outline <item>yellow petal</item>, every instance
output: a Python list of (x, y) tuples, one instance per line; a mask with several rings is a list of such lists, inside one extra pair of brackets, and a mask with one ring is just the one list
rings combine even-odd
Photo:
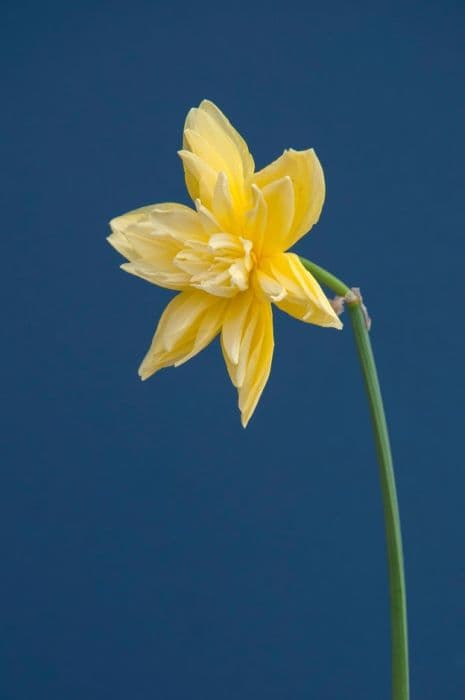
[(291, 230), (295, 210), (294, 195), (294, 189), (290, 178), (286, 175), (284, 178), (274, 181), (267, 185), (262, 190), (267, 208), (267, 222), (265, 231), (263, 235), (262, 254), (267, 255), (279, 252), (285, 249)]
[[(239, 361), (239, 353), (245, 325), (248, 319), (249, 310), (253, 300), (253, 295), (250, 293), (238, 294), (230, 301), (223, 325), (222, 330), (222, 347), (227, 359), (234, 365), (237, 365)], [(237, 386), (234, 378), (233, 383)]]
[(187, 240), (205, 240), (206, 238), (202, 223), (196, 210), (194, 210), (187, 206), (175, 203), (165, 203), (156, 205), (152, 209), (150, 218), (155, 230), (158, 234), (164, 234), (171, 237), (178, 242), (183, 244)]
[(262, 260), (257, 276), (257, 280), (264, 294), (281, 309), (292, 316), (303, 321), (326, 327), (342, 328), (341, 322), (315, 278), (304, 268), (297, 255), (290, 253), (281, 253)]
[(221, 226), (221, 230), (230, 232), (234, 231), (235, 215), (234, 210), (234, 206), (227, 177), (224, 172), (220, 172), (218, 175), (214, 191), (212, 206), (214, 216)]
[(210, 343), (218, 333), (222, 323), (227, 301), (197, 290), (188, 290), (180, 293), (169, 303), (162, 315), (151, 345), (139, 369), (139, 375), (144, 380), (162, 368), (173, 365), (178, 366), (197, 354)]
[(255, 164), (252, 156), (245, 141), (218, 107), (212, 102), (208, 100), (203, 100), (198, 108), (205, 112), (214, 119), (224, 132), (234, 144), (241, 159), (244, 178), (246, 178), (254, 172)]
[(270, 303), (261, 301), (254, 296), (253, 292), (246, 292), (235, 297), (229, 304), (224, 320), (221, 339), (224, 358), (231, 380), (238, 390), (242, 424), (245, 428), (256, 407), (268, 379), (270, 372), (274, 345), (273, 332), (272, 312)]
[(289, 149), (279, 158), (253, 176), (251, 181), (261, 189), (286, 176), (290, 177), (294, 191), (295, 201), (295, 209), (293, 221), (287, 236), (283, 243), (282, 251), (286, 250), (310, 230), (313, 225), (318, 221), (323, 206), (325, 195), (325, 184), (323, 171), (319, 161), (313, 149), (302, 151)]
[(146, 206), (127, 213), (118, 217), (113, 218), (110, 222), (110, 226), (112, 231), (111, 235), (107, 237), (108, 242), (122, 255), (128, 259), (130, 259), (136, 255), (133, 246), (126, 236), (127, 230), (134, 225), (136, 225), (140, 222), (143, 225), (149, 222), (151, 206)]
[(209, 236), (216, 233), (221, 232), (222, 229), (219, 223), (214, 216), (211, 210), (206, 207), (202, 204), (200, 199), (196, 199), (195, 202), (196, 209), (199, 216), (199, 221), (200, 221), (205, 233)]
[(268, 208), (262, 191), (256, 185), (252, 185), (252, 207), (247, 213), (244, 220), (244, 237), (253, 242), (255, 252), (259, 257), (263, 248), (263, 243), (266, 232), (268, 219)]
[[(253, 160), (244, 141), (219, 109), (212, 103), (205, 100), (196, 108), (191, 109), (187, 116), (184, 129), (182, 158), (185, 166), (187, 187), (193, 199), (200, 198), (203, 204), (210, 206), (213, 196), (213, 184), (210, 176), (206, 177), (205, 170), (215, 173), (215, 181), (219, 172), (224, 172), (229, 180), (231, 194), (237, 208), (242, 209), (245, 204), (246, 197), (244, 187), (245, 179), (251, 176), (254, 166)], [(199, 159), (195, 162), (184, 155), (188, 151)]]
[(184, 168), (186, 185), (190, 196), (195, 202), (198, 198), (206, 207), (211, 208), (212, 204), (214, 189), (217, 177), (217, 172), (208, 164), (196, 155), (196, 154), (184, 149), (178, 152), (182, 160)]
[(183, 205), (172, 203), (165, 203), (144, 207), (115, 218), (110, 223), (112, 233), (108, 239), (111, 245), (130, 261), (121, 267), (128, 272), (160, 286), (176, 290), (182, 289), (188, 284), (189, 276), (175, 265), (174, 260), (186, 240), (206, 240), (206, 235), (197, 212)]
[(287, 296), (287, 291), (278, 281), (264, 271), (265, 268), (269, 269), (269, 258), (268, 261), (263, 263), (262, 268), (256, 271), (255, 279), (259, 289), (269, 300), (275, 303), (280, 301)]

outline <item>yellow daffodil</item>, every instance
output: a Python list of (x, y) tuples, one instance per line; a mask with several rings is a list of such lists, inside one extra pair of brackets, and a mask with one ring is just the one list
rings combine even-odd
[(153, 204), (112, 219), (109, 241), (129, 262), (122, 265), (123, 269), (157, 285), (179, 292), (167, 306), (161, 317), (152, 344), (139, 369), (140, 378), (146, 379), (162, 368), (183, 363), (201, 351), (220, 333), (222, 350), (230, 378), (238, 391), (242, 423), (245, 428), (253, 413), (269, 376), (274, 346), (272, 304), (300, 320), (322, 326), (340, 328), (342, 324), (316, 280), (302, 265), (297, 255), (286, 252), (318, 221), (324, 201), (325, 185), (322, 169), (314, 150), (297, 151), (290, 149), (258, 173), (246, 143), (223, 114), (212, 102), (204, 100), (198, 108), (191, 109), (185, 122), (183, 148), (179, 153), (183, 163), (187, 188), (196, 209), (175, 203)]

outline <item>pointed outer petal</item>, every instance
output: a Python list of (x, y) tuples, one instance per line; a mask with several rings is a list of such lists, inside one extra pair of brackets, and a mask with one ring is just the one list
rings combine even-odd
[(247, 213), (244, 222), (244, 237), (254, 242), (254, 250), (258, 256), (262, 253), (263, 241), (267, 225), (268, 211), (266, 202), (263, 193), (256, 185), (252, 185), (252, 190), (253, 206)]
[(244, 179), (250, 176), (254, 172), (255, 166), (253, 158), (249, 151), (248, 147), (245, 141), (218, 107), (212, 102), (208, 100), (203, 100), (198, 108), (205, 112), (214, 119), (235, 145), (241, 160)]
[(129, 260), (134, 252), (131, 244), (127, 239), (125, 234), (129, 226), (138, 222), (147, 221), (149, 213), (153, 206), (145, 206), (114, 218), (110, 222), (110, 226), (112, 231), (111, 235), (107, 237), (107, 241), (121, 254)]
[(124, 236), (120, 232), (116, 231), (107, 237), (108, 243), (119, 253), (126, 258), (129, 259), (134, 253), (133, 249), (131, 245)]
[(235, 219), (234, 206), (230, 190), (227, 175), (223, 172), (219, 172), (213, 196), (212, 208), (215, 219), (221, 224), (221, 230), (231, 232), (235, 231)]
[(297, 255), (290, 253), (283, 253), (261, 260), (260, 273), (256, 275), (262, 290), (279, 308), (297, 319), (310, 323), (326, 327), (342, 328), (342, 324), (315, 278), (304, 268)]
[(285, 248), (291, 229), (292, 223), (294, 216), (294, 191), (291, 180), (288, 175), (265, 186), (262, 191), (267, 207), (267, 224), (263, 237), (262, 254), (268, 255), (280, 252)]
[(155, 233), (165, 234), (170, 236), (177, 241), (183, 244), (187, 240), (206, 240), (207, 238), (200, 218), (197, 211), (184, 205), (179, 204), (165, 203), (166, 204), (155, 205), (150, 212), (150, 221), (155, 228)]
[(113, 246), (130, 261), (121, 268), (150, 282), (169, 289), (178, 290), (183, 289), (189, 283), (189, 276), (180, 271), (173, 261), (186, 240), (208, 240), (197, 212), (183, 205), (172, 203), (163, 203), (142, 208), (113, 219), (110, 223), (113, 233), (108, 239)]
[(269, 377), (274, 345), (271, 303), (259, 301), (252, 293), (244, 293), (236, 297), (230, 302), (223, 325), (221, 341), (223, 354), (231, 381), (238, 389), (242, 425), (246, 427), (255, 409), (259, 399)]
[(253, 301), (253, 294), (246, 292), (245, 293), (236, 295), (229, 303), (223, 324), (222, 331), (222, 345), (225, 355), (233, 365), (237, 365), (239, 361), (239, 353), (245, 326), (250, 308)]
[(189, 285), (189, 276), (174, 263), (174, 259), (179, 251), (179, 244), (168, 238), (150, 238), (134, 234), (129, 238), (125, 238), (123, 234), (118, 232), (111, 235), (107, 240), (122, 254), (131, 261), (121, 265), (121, 269), (152, 283), (162, 287), (174, 290), (180, 290)]
[(252, 180), (258, 187), (263, 188), (270, 183), (287, 175), (291, 178), (295, 195), (295, 213), (293, 223), (283, 249), (285, 251), (310, 230), (319, 219), (325, 198), (325, 184), (323, 171), (320, 163), (313, 149), (302, 151), (289, 149), (279, 158), (253, 176)]
[(206, 207), (211, 208), (217, 176), (217, 172), (195, 154), (187, 150), (181, 150), (178, 153), (183, 163), (184, 168), (186, 185), (189, 193), (193, 201), (199, 198)]
[(245, 143), (226, 118), (213, 104), (205, 101), (199, 107), (190, 110), (186, 119), (183, 138), (183, 148), (195, 154), (217, 173), (221, 171), (225, 172), (229, 179), (232, 196), (237, 206), (241, 208), (245, 200), (244, 182), (253, 172), (253, 163)]
[(217, 298), (197, 290), (189, 290), (180, 293), (169, 303), (161, 317), (150, 348), (145, 357), (139, 369), (139, 375), (144, 380), (162, 368), (174, 365), (178, 366), (190, 359), (208, 345), (218, 333), (221, 327), (227, 303), (224, 299)]
[[(231, 173), (226, 158), (210, 141), (207, 137), (192, 129), (186, 128), (183, 135), (183, 144), (186, 149), (197, 156), (217, 173), (222, 172), (227, 172), (230, 177), (237, 179), (238, 173)], [(204, 118), (210, 120), (209, 116)]]
[[(149, 254), (148, 247), (153, 240), (155, 246), (160, 245), (160, 241), (170, 238), (182, 244), (187, 240), (207, 240), (199, 214), (189, 207), (175, 203), (165, 203), (147, 206), (112, 219), (110, 223), (112, 234), (107, 240), (129, 259), (144, 257)], [(144, 250), (138, 251), (139, 247)]]

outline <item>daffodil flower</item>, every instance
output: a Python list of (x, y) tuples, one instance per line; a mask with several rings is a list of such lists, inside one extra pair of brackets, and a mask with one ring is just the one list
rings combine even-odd
[(274, 346), (272, 310), (273, 305), (301, 321), (340, 329), (343, 325), (317, 282), (332, 290), (339, 297), (340, 311), (346, 303), (366, 389), (381, 477), (388, 558), (391, 617), (392, 697), (398, 700), (409, 700), (409, 676), (407, 614), (401, 531), (394, 472), (388, 430), (374, 356), (369, 335), (369, 320), (359, 289), (352, 288), (325, 269), (288, 251), (319, 219), (325, 196), (325, 184), (321, 166), (313, 150), (298, 151), (291, 149), (258, 173), (246, 143), (220, 110), (206, 99), (188, 113), (184, 130), (183, 148), (179, 153), (183, 163), (187, 188), (196, 209), (175, 203), (153, 204), (112, 219), (109, 241), (129, 262), (122, 265), (123, 269), (152, 283), (179, 292), (167, 306), (161, 317), (151, 345), (139, 369), (140, 378), (145, 379), (164, 367), (180, 365), (196, 355), (219, 334), (228, 373), (238, 391), (242, 425), (248, 424), (269, 377)]
[(155, 284), (179, 292), (167, 306), (160, 320), (152, 343), (139, 369), (140, 378), (146, 379), (162, 368), (181, 365), (201, 351), (220, 333), (222, 350), (229, 375), (238, 392), (242, 423), (245, 428), (253, 414), (270, 374), (274, 346), (272, 304), (301, 321), (326, 327), (341, 328), (342, 324), (316, 280), (303, 266), (296, 254), (287, 252), (319, 219), (325, 196), (325, 185), (322, 169), (314, 150), (287, 150), (274, 162), (257, 172), (246, 143), (224, 115), (211, 101), (203, 100), (199, 107), (189, 110), (184, 129), (183, 148), (179, 153), (183, 163), (187, 188), (196, 209), (177, 203), (152, 204), (115, 218), (111, 221), (112, 233), (107, 240), (129, 261), (121, 266), (124, 270)]

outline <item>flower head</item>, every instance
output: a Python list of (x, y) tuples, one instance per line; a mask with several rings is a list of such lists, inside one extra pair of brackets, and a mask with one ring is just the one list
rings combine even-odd
[(188, 113), (184, 130), (183, 148), (179, 153), (183, 163), (187, 188), (196, 209), (175, 203), (153, 204), (112, 219), (109, 241), (129, 262), (122, 265), (123, 269), (150, 282), (179, 292), (167, 306), (160, 320), (151, 345), (139, 369), (140, 378), (146, 379), (163, 367), (180, 365), (198, 353), (220, 333), (222, 350), (230, 378), (238, 391), (242, 423), (245, 427), (253, 413), (269, 376), (274, 346), (272, 304), (300, 320), (322, 326), (341, 328), (341, 323), (316, 280), (302, 265), (297, 255), (286, 252), (318, 221), (324, 201), (325, 187), (322, 168), (313, 150), (297, 151), (290, 149), (258, 173), (246, 143), (223, 114), (212, 102), (206, 100)]

